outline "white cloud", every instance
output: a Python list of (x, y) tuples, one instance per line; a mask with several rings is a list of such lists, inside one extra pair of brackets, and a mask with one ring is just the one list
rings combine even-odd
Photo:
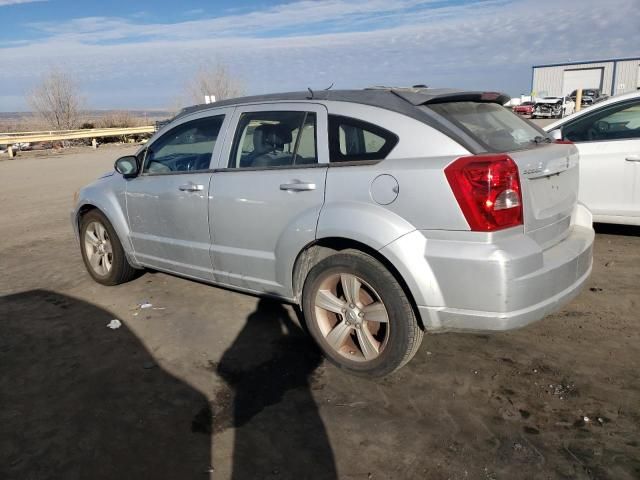
[(39, 2), (48, 1), (46, 0), (0, 0), (0, 7), (12, 5), (24, 4), (29, 3)]
[[(344, 0), (329, 0), (325, 2), (303, 1), (270, 8), (265, 11), (169, 24), (140, 25), (123, 18), (91, 18), (75, 19), (59, 25), (36, 25), (47, 37), (24, 45), (13, 45), (0, 48), (0, 56), (9, 64), (30, 65), (30, 68), (6, 69), (0, 72), (0, 89), (11, 95), (35, 81), (39, 73), (50, 65), (63, 65), (73, 71), (84, 86), (89, 100), (98, 106), (166, 106), (180, 90), (181, 86), (203, 60), (221, 58), (244, 77), (251, 93), (323, 87), (335, 82), (336, 87), (359, 87), (375, 84), (415, 84), (500, 89), (519, 94), (529, 88), (531, 65), (548, 62), (638, 55), (640, 14), (636, 0), (610, 0), (605, 11), (599, 7), (599, 0), (566, 0), (561, 9), (554, 0), (504, 2), (499, 0), (464, 6), (431, 6), (420, 0), (352, 2)], [(328, 23), (333, 29), (326, 34)]]

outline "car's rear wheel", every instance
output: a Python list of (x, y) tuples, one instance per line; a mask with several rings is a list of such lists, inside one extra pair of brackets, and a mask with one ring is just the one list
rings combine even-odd
[(104, 285), (115, 285), (126, 282), (136, 277), (139, 272), (129, 264), (122, 246), (116, 233), (111, 224), (103, 214), (97, 210), (92, 210), (82, 217), (80, 223), (80, 243), (83, 260), (89, 273), (95, 281)]
[(361, 251), (349, 250), (325, 258), (311, 269), (306, 279), (303, 291), (303, 310), (308, 329), (330, 361), (342, 368), (361, 376), (384, 376), (404, 365), (414, 356), (423, 338), (423, 332), (419, 326), (413, 308), (402, 287), (395, 278), (379, 261)]

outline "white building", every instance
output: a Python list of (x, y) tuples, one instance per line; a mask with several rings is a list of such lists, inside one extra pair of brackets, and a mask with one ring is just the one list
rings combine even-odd
[(617, 95), (633, 91), (640, 90), (640, 57), (638, 58), (623, 58), (604, 60), (566, 63), (562, 64), (537, 65), (532, 67), (532, 94), (538, 97), (545, 96), (556, 96), (567, 95), (579, 88), (598, 88), (606, 95)]

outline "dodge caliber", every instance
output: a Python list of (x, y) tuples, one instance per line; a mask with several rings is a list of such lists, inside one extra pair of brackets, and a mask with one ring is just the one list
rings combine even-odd
[(121, 284), (148, 268), (254, 294), (275, 297), (300, 306), (308, 330), (330, 361), (356, 375), (384, 376), (406, 364), (416, 352), (426, 332), (457, 331), (497, 331), (522, 327), (543, 317), (575, 297), (591, 272), (594, 234), (590, 212), (578, 202), (578, 152), (571, 142), (552, 140), (546, 133), (501, 106), (509, 97), (498, 93), (419, 88), (379, 88), (360, 90), (289, 93), (240, 98), (185, 109), (151, 138), (135, 155), (116, 159), (115, 170), (80, 190), (71, 217), (84, 262), (94, 280), (105, 285)]

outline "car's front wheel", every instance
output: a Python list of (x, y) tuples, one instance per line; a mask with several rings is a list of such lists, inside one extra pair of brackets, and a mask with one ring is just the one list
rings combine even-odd
[(115, 285), (129, 281), (138, 275), (138, 271), (129, 264), (120, 241), (112, 225), (100, 211), (92, 210), (84, 215), (80, 221), (80, 243), (83, 260), (89, 273), (95, 281), (104, 285)]
[(402, 287), (391, 273), (378, 261), (365, 253), (355, 250), (349, 250), (327, 257), (312, 268), (305, 281), (303, 292), (303, 309), (307, 327), (329, 360), (341, 368), (362, 376), (384, 376), (404, 365), (414, 356), (423, 339), (423, 332), (418, 323), (413, 308)]

